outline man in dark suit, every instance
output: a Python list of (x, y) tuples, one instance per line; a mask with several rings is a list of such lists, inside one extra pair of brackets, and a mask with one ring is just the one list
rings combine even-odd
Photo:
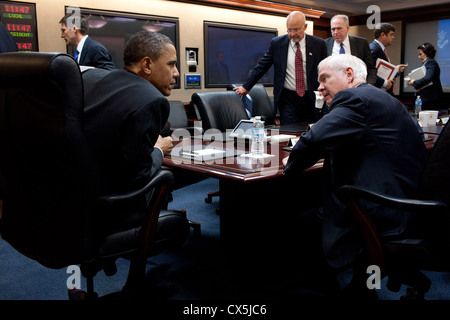
[[(170, 153), (172, 145), (171, 137), (160, 138), (160, 133), (168, 118), (170, 108), (169, 103), (165, 96), (169, 96), (179, 74), (176, 65), (176, 57), (175, 50), (172, 44), (164, 39), (158, 40), (148, 39), (148, 33), (139, 33), (131, 39), (125, 50), (124, 55), (125, 70), (118, 69), (111, 71), (99, 69), (89, 69), (83, 73), (83, 78), (85, 93), (85, 129), (88, 140), (102, 163), (109, 169), (107, 174), (110, 178), (110, 192), (114, 192), (141, 187), (159, 168), (162, 162), (163, 155)], [(150, 56), (150, 52), (139, 50), (139, 41), (148, 46), (159, 44), (160, 57)]]
[[(124, 70), (117, 69), (112, 71), (101, 69), (89, 69), (83, 72), (83, 78), (85, 102), (85, 113), (84, 126), (87, 139), (104, 171), (109, 194), (120, 193), (137, 189), (145, 185), (161, 166), (164, 155), (169, 154), (173, 147), (171, 137), (161, 138), (160, 133), (168, 118), (170, 107), (166, 97), (170, 95), (179, 73), (176, 66), (177, 60), (176, 49), (168, 37), (158, 33), (140, 31), (129, 40), (124, 52)], [(158, 228), (157, 241), (170, 241), (179, 246), (185, 243), (189, 234), (189, 226), (185, 217), (172, 211), (169, 216), (160, 217)], [(130, 210), (142, 210), (139, 206)]]
[[(85, 16), (81, 15), (79, 19), (73, 19), (73, 13), (69, 13), (62, 18), (59, 23), (61, 24), (61, 37), (65, 40), (67, 45), (75, 46), (75, 58), (80, 66), (90, 66), (114, 71), (115, 67), (111, 56), (107, 49), (100, 43), (94, 40), (88, 36), (89, 30), (89, 25)], [(67, 24), (73, 24), (69, 28)], [(76, 25), (77, 21), (80, 25)]]
[[(419, 179), (427, 158), (427, 152), (419, 130), (406, 108), (401, 102), (384, 91), (366, 83), (367, 70), (363, 61), (351, 55), (329, 56), (319, 64), (319, 90), (323, 94), (325, 101), (329, 106), (329, 113), (325, 115), (307, 132), (302, 134), (288, 158), (282, 159), (285, 166), (284, 173), (287, 177), (296, 174), (313, 165), (320, 159), (324, 158), (324, 199), (323, 214), (319, 213), (322, 223), (322, 247), (327, 263), (334, 268), (347, 268), (353, 264), (362, 250), (362, 241), (356, 229), (356, 224), (344, 204), (335, 193), (343, 184), (360, 185), (379, 192), (401, 197), (415, 197)], [(366, 203), (366, 208), (375, 222), (376, 228), (382, 236), (394, 236), (413, 231), (409, 224), (415, 220), (409, 215), (405, 220), (399, 212)]]
[[(369, 45), (375, 65), (378, 58), (385, 61), (390, 62), (390, 60), (387, 54), (386, 48), (392, 45), (393, 41), (395, 37), (395, 28), (392, 24), (388, 23), (381, 23), (379, 27), (374, 29), (374, 41)], [(385, 89), (389, 94), (394, 95), (393, 90), (394, 79), (387, 80), (377, 76), (375, 85), (376, 87)], [(401, 64), (398, 67), (398, 71), (397, 76), (404, 70), (407, 65)]]
[(348, 33), (350, 28), (349, 23), (349, 18), (345, 15), (334, 15), (330, 21), (332, 37), (326, 39), (327, 51), (327, 56), (344, 53), (353, 55), (363, 60), (367, 67), (368, 74), (366, 79), (369, 84), (375, 84), (377, 75), (376, 74), (375, 64), (371, 54), (368, 41), (364, 38), (355, 36), (349, 36)]
[[(303, 13), (298, 11), (294, 11), (289, 14), (286, 22), (288, 34), (276, 37), (272, 39), (268, 50), (252, 71), (247, 80), (242, 86), (233, 89), (242, 96), (246, 95), (257, 82), (268, 70), (273, 64), (274, 68), (274, 117), (278, 108), (280, 115), (280, 123), (284, 125), (296, 123), (311, 123), (317, 120), (319, 111), (315, 107), (315, 96), (314, 91), (318, 88), (317, 75), (317, 66), (319, 62), (327, 56), (326, 51), (326, 46), (324, 40), (304, 33), (307, 26), (305, 17)], [(296, 77), (296, 71), (295, 62), (296, 58), (301, 61), (304, 90), (299, 93), (296, 91), (297, 78), (300, 82), (300, 77)], [(299, 45), (299, 51), (297, 51), (297, 42)]]

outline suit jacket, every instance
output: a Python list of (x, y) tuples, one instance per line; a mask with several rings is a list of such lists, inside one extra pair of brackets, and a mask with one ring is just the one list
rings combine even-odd
[[(287, 63), (287, 58), (290, 41), (288, 35), (283, 35), (272, 39), (268, 50), (252, 71), (247, 80), (243, 86), (248, 92), (268, 70), (273, 64), (274, 68), (274, 116), (276, 111), (285, 80)], [(305, 34), (306, 48), (306, 68), (308, 92), (312, 101), (315, 102), (315, 95), (313, 91), (319, 88), (317, 67), (320, 61), (327, 57), (326, 46), (323, 39), (313, 36)], [(314, 108), (314, 104), (310, 108)]]
[(16, 43), (14, 39), (4, 25), (0, 21), (0, 53), (9, 52), (14, 52), (18, 51)]
[[(440, 101), (443, 95), (443, 91), (442, 86), (440, 79), (440, 68), (438, 62), (433, 58), (429, 58), (425, 61), (424, 65), (426, 69), (426, 74), (424, 78), (418, 79), (414, 81), (414, 89), (419, 90), (416, 95), (420, 95), (424, 105), (435, 101), (438, 105), (435, 106), (429, 105), (435, 109), (438, 109)], [(419, 89), (432, 82), (432, 84), (420, 90)]]
[(112, 71), (101, 69), (88, 69), (83, 75), (85, 102), (85, 119), (84, 126), (87, 139), (101, 165), (105, 170), (105, 175), (107, 179), (108, 192), (112, 193), (133, 190), (143, 186), (161, 166), (163, 158), (161, 150), (153, 147), (163, 127), (167, 121), (170, 109), (168, 100), (154, 86), (144, 79), (130, 72), (119, 69)]
[(90, 37), (87, 37), (84, 44), (79, 61), (79, 65), (86, 66), (91, 66), (104, 69), (110, 70), (114, 70), (116, 65), (112, 62), (112, 58), (110, 54), (106, 48), (100, 43), (94, 40)]
[[(364, 38), (355, 36), (348, 36), (350, 45), (351, 54), (363, 60), (367, 67), (368, 74), (367, 77), (367, 83), (375, 85), (377, 78), (375, 66), (370, 49), (368, 41)], [(328, 56), (332, 55), (332, 51), (334, 43), (334, 39), (331, 37), (325, 40), (327, 46), (327, 50)]]
[[(324, 158), (324, 172), (323, 247), (326, 258), (331, 266), (338, 268), (351, 264), (362, 248), (361, 240), (356, 230), (355, 223), (345, 205), (336, 195), (336, 191), (341, 185), (352, 184), (367, 187), (373, 190), (395, 196), (412, 197), (416, 195), (419, 179), (427, 158), (427, 152), (423, 141), (415, 123), (405, 107), (399, 100), (380, 89), (366, 84), (353, 88), (340, 91), (334, 96), (329, 113), (322, 118), (307, 132), (302, 134), (292, 151), (284, 172), (286, 174), (298, 173), (316, 163), (319, 159)], [(378, 230), (382, 236), (392, 236), (401, 234), (406, 231), (411, 218), (403, 219), (399, 212), (381, 208), (365, 203), (366, 208), (373, 219)]]
[[(376, 67), (376, 62), (378, 58), (388, 62), (389, 60), (384, 51), (379, 44), (375, 41), (374, 41), (369, 45), (373, 59), (375, 65)], [(381, 89), (383, 85), (385, 80), (382, 78), (377, 76), (376, 83), (375, 81), (375, 86)], [(390, 88), (392, 89), (390, 89), (386, 91), (392, 95), (393, 95), (393, 87)]]

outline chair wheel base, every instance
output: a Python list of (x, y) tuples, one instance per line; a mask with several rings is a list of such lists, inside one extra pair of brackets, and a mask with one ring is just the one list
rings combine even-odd
[(406, 295), (402, 296), (401, 296), (400, 300), (405, 300), (405, 301), (409, 300), (410, 301), (420, 301), (425, 300), (424, 295), (423, 293), (419, 292), (413, 288), (409, 287), (406, 290)]
[(72, 287), (68, 288), (68, 294), (69, 300), (74, 301), (80, 301), (93, 300), (97, 300), (98, 298), (98, 294), (94, 292), (95, 293), (89, 293), (80, 289), (74, 288), (75, 287)]
[(200, 223), (189, 220), (188, 221), (190, 227), (193, 231), (192, 239), (199, 239), (201, 235), (201, 225)]

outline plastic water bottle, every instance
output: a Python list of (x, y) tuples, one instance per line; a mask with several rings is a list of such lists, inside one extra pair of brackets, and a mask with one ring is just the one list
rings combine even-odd
[(253, 155), (262, 155), (264, 152), (264, 122), (262, 121), (260, 116), (256, 116), (254, 121), (252, 125), (252, 131), (251, 129), (252, 134), (251, 153)]
[(415, 103), (414, 111), (414, 115), (417, 116), (419, 116), (419, 114), (422, 110), (422, 101), (420, 97), (421, 96), (417, 96)]

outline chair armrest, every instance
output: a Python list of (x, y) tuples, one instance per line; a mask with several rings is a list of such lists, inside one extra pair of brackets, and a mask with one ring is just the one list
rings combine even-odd
[(174, 178), (173, 173), (167, 170), (163, 170), (159, 169), (154, 175), (148, 183), (140, 189), (131, 191), (123, 194), (107, 195), (99, 197), (98, 200), (102, 203), (111, 204), (115, 204), (124, 202), (129, 201), (138, 197), (145, 195), (156, 187), (160, 185), (165, 185), (163, 184), (169, 185), (173, 183)]
[(448, 211), (448, 205), (440, 201), (428, 200), (409, 199), (391, 196), (375, 192), (363, 187), (351, 185), (344, 185), (338, 190), (338, 194), (341, 199), (345, 201), (352, 199), (356, 200), (361, 199), (365, 200), (391, 208), (410, 212), (425, 213)]

